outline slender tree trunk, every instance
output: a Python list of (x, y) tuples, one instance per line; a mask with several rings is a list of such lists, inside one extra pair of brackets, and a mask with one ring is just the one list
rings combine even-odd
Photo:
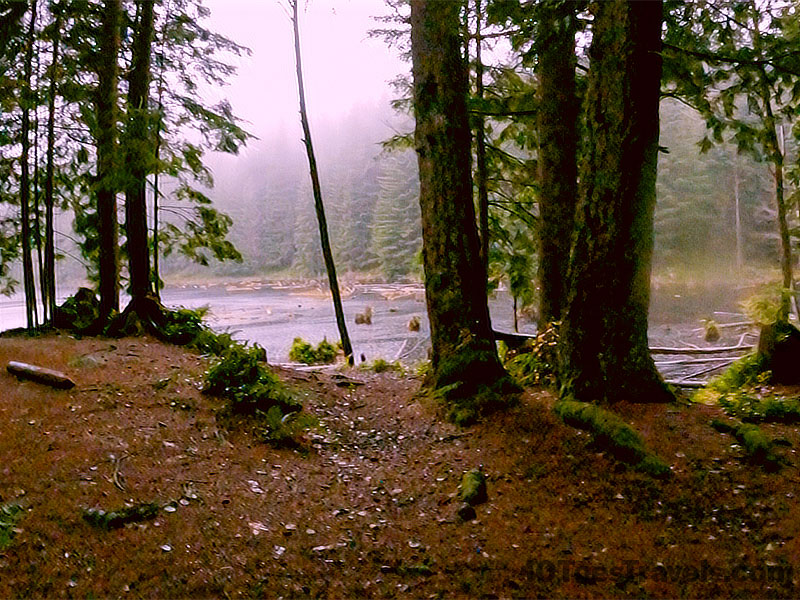
[(120, 32), (121, 0), (105, 0), (103, 11), (98, 70), (99, 81), (95, 98), (97, 113), (97, 183), (96, 192), (98, 216), (99, 258), (100, 323), (106, 322), (113, 311), (119, 310), (119, 263), (116, 185), (115, 181), (118, 119), (117, 113), (118, 57), (120, 46)]
[(538, 164), (539, 176), (539, 244), (540, 256), (538, 277), (540, 290), (539, 329), (544, 330), (548, 323), (560, 320), (564, 309), (571, 241), (574, 227), (577, 198), (577, 152), (579, 103), (577, 97), (575, 71), (576, 67), (575, 48), (576, 17), (574, 3), (557, 0), (546, 0), (540, 4), (539, 35), (539, 109), (537, 121), (539, 142)]
[[(47, 289), (44, 269), (43, 252), (41, 229), (41, 213), (40, 206), (41, 202), (40, 183), (39, 130), (39, 117), (37, 108), (35, 112), (34, 129), (33, 133), (34, 137), (34, 168), (32, 204), (34, 211), (34, 225), (33, 232), (35, 240), (39, 278), (40, 292), (42, 303), (42, 323), (45, 324), (49, 322), (48, 311), (49, 305), (47, 299)], [(39, 62), (37, 58), (37, 81), (39, 78)]]
[(159, 69), (158, 86), (157, 118), (155, 136), (154, 159), (155, 160), (153, 180), (153, 251), (152, 286), (155, 296), (160, 299), (160, 290), (161, 286), (160, 271), (159, 226), (159, 210), (160, 190), (159, 186), (160, 162), (160, 152), (162, 140), (163, 115), (164, 73), (163, 55), (165, 46), (167, 25), (170, 15), (170, 8), (168, 3), (164, 9), (164, 21), (161, 34), (161, 59), (158, 65)]
[(30, 107), (32, 100), (32, 64), (37, 2), (33, 0), (30, 6), (30, 18), (27, 38), (24, 68), (24, 78), (25, 82), (22, 95), (21, 142), (20, 171), (21, 236), (23, 263), (23, 284), (25, 297), (27, 329), (33, 329), (37, 326), (36, 301), (31, 242), (30, 211), (31, 198), (30, 183)]
[(45, 278), (47, 291), (48, 313), (52, 321), (55, 312), (56, 298), (54, 233), (54, 162), (55, 140), (54, 128), (55, 124), (55, 102), (57, 90), (57, 72), (59, 56), (60, 35), (61, 23), (60, 16), (57, 16), (53, 27), (52, 56), (50, 71), (48, 106), (46, 171), (45, 180)]
[(659, 129), (659, 97), (660, 93), (662, 1), (634, 2), (611, 0), (594, 4), (594, 34), (590, 54), (591, 65), (586, 104), (587, 132), (586, 157), (581, 170), (579, 202), (576, 213), (576, 231), (570, 263), (567, 303), (560, 332), (561, 382), (563, 396), (597, 402), (635, 401), (639, 402), (668, 401), (672, 399), (650, 356), (647, 337)]
[(411, 0), (412, 50), (416, 125), (415, 141), (419, 167), (426, 300), (431, 328), (432, 354), (432, 371), (430, 383), (435, 387), (459, 385), (459, 393), (472, 394), (481, 385), (494, 385), (506, 377), (496, 352), (487, 305), (487, 291), (476, 224), (471, 175), (471, 144), (466, 102), (468, 87), (468, 72), (460, 52), (459, 19), (459, 3), (448, 0)]
[(139, 16), (133, 44), (132, 68), (129, 75), (128, 106), (125, 159), (126, 182), (125, 199), (127, 246), (129, 265), (131, 300), (133, 306), (152, 294), (147, 223), (146, 190), (147, 165), (151, 164), (153, 151), (150, 145), (148, 107), (148, 90), (150, 79), (150, 61), (153, 32), (154, 0), (144, 0), (137, 3)]
[(743, 250), (743, 237), (741, 219), (740, 190), (740, 177), (738, 151), (735, 151), (734, 158), (734, 190), (735, 212), (736, 257), (736, 262), (737, 270), (741, 271), (744, 265)]
[[(764, 123), (766, 131), (765, 147), (774, 168), (775, 193), (779, 234), (781, 245), (781, 257), (782, 287), (794, 294), (793, 265), (790, 234), (787, 219), (787, 210), (784, 195), (784, 154), (778, 139), (778, 126), (772, 108), (772, 90), (768, 83), (769, 79), (766, 69), (761, 66), (760, 89), (761, 100), (764, 108)], [(760, 24), (758, 20), (757, 10), (752, 10), (752, 16), (754, 49), (757, 55), (761, 56)], [(788, 322), (790, 307), (790, 296), (782, 293), (779, 317), (780, 322)]]
[(344, 354), (349, 365), (353, 365), (353, 351), (346, 325), (335, 266), (328, 236), (327, 226), (318, 173), (307, 115), (302, 69), (300, 46), (298, 8), (298, 0), (291, 0), (293, 13), (292, 17), (294, 36), (294, 44), (299, 95), (301, 123), (303, 130), (305, 146), (308, 158), (313, 193), (323, 255), (327, 272), (341, 342)]
[[(489, 255), (489, 213), (488, 182), (486, 158), (486, 143), (485, 120), (484, 115), (479, 115), (477, 119), (476, 136), (476, 181), (478, 194), (480, 254), (484, 269), (484, 276), (488, 279)], [(476, 96), (480, 102), (484, 97), (484, 85), (483, 81), (484, 67), (482, 60), (482, 11), (481, 0), (475, 0), (476, 24)]]

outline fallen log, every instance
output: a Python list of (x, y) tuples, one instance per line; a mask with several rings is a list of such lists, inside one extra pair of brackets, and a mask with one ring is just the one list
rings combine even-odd
[(21, 362), (14, 361), (10, 361), (7, 366), (7, 371), (12, 374), (22, 379), (26, 379), (53, 387), (59, 389), (69, 389), (75, 386), (75, 383), (65, 374), (61, 372)]
[(747, 351), (752, 350), (755, 346), (747, 345), (737, 345), (735, 346), (721, 347), (691, 348), (650, 347), (651, 354), (693, 355), (698, 354), (713, 354), (725, 352), (742, 351)]

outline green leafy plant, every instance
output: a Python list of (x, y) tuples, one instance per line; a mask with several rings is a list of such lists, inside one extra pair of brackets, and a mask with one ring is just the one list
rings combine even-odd
[(533, 339), (525, 343), (522, 349), (515, 353), (506, 349), (505, 356), (510, 357), (506, 362), (506, 367), (509, 373), (523, 386), (533, 386), (537, 385), (548, 386), (555, 386), (557, 375), (557, 359), (558, 331), (559, 323), (555, 322), (550, 324)]
[(308, 365), (319, 364), (329, 364), (335, 362), (336, 357), (338, 352), (337, 347), (330, 343), (324, 338), (316, 347), (301, 338), (298, 337), (294, 339), (289, 352), (289, 356), (290, 360)]
[(290, 412), (299, 408), (300, 404), (288, 391), (263, 360), (263, 349), (257, 347), (247, 347), (241, 344), (233, 344), (221, 354), (219, 359), (206, 374), (205, 392), (229, 399), (229, 410), (235, 414), (256, 415), (258, 411), (266, 413), (275, 405), (285, 412)]
[(770, 284), (763, 287), (757, 292), (740, 303), (741, 306), (747, 317), (760, 326), (765, 326), (775, 324), (779, 319), (782, 303), (791, 298), (792, 291), (784, 288), (778, 284)]
[(769, 378), (769, 372), (764, 370), (763, 358), (756, 353), (745, 356), (733, 363), (725, 372), (714, 378), (703, 388), (697, 391), (692, 397), (693, 401), (708, 404), (720, 403), (725, 397), (749, 390), (755, 386), (764, 384)]
[(647, 449), (639, 433), (618, 416), (596, 405), (572, 400), (563, 400), (554, 405), (554, 412), (565, 424), (590, 432), (595, 446), (608, 452), (618, 460), (631, 465), (637, 470), (659, 478), (671, 474), (670, 467)]
[(292, 448), (301, 447), (304, 441), (303, 436), (305, 431), (318, 425), (318, 421), (313, 415), (299, 411), (284, 413), (279, 406), (273, 406), (267, 412), (258, 414), (261, 423), (260, 434), (262, 440), (276, 447)]
[(397, 361), (390, 362), (378, 357), (371, 363), (365, 363), (359, 367), (366, 370), (370, 370), (376, 373), (381, 373), (389, 371), (393, 371), (400, 374), (404, 374), (404, 367)]
[(17, 504), (0, 505), (0, 551), (4, 550), (9, 547), (13, 538), (15, 526), (23, 514), (23, 509)]

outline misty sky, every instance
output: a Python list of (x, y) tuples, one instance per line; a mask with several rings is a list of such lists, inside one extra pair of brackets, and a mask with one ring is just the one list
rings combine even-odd
[[(367, 38), (367, 31), (379, 25), (370, 17), (388, 13), (383, 0), (301, 0), (300, 24), (304, 74), (308, 107), (313, 130), (314, 123), (344, 114), (366, 102), (385, 97), (387, 102), (392, 97), (387, 81), (409, 69), (382, 40)], [(251, 49), (253, 56), (234, 59), (240, 70), (229, 86), (215, 93), (230, 100), (237, 115), (251, 123), (248, 129), (263, 140), (279, 129), (300, 141), (297, 88), (291, 23), (279, 0), (205, 0), (212, 13), (207, 25), (212, 29)]]

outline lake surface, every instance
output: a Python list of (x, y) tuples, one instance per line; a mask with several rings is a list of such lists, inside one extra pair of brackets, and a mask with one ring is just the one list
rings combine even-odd
[[(294, 338), (299, 337), (316, 344), (324, 338), (334, 341), (339, 339), (330, 297), (324, 288), (295, 285), (266, 284), (262, 282), (248, 284), (172, 287), (161, 292), (166, 306), (192, 308), (209, 307), (207, 322), (218, 331), (230, 331), (236, 339), (257, 343), (266, 349), (272, 363), (288, 363), (288, 352)], [(397, 285), (365, 284), (353, 286), (345, 291), (344, 309), (357, 363), (363, 355), (369, 361), (380, 358), (411, 364), (426, 357), (429, 343), (429, 326), (427, 322), (423, 288), (419, 285)], [(747, 292), (728, 288), (694, 288), (674, 287), (653, 290), (650, 335), (652, 345), (704, 345), (700, 319), (713, 318), (719, 322), (737, 320), (738, 302)], [(507, 293), (499, 291), (490, 300), (490, 311), (494, 328), (513, 332), (512, 302)], [(0, 330), (24, 326), (24, 305), (21, 296), (0, 300)], [(367, 307), (373, 308), (372, 325), (354, 324), (356, 314), (364, 312)], [(732, 330), (728, 336), (725, 329), (718, 345), (737, 343)], [(420, 317), (419, 332), (410, 331), (407, 324), (414, 317)], [(521, 332), (535, 333), (535, 324), (521, 321)]]

